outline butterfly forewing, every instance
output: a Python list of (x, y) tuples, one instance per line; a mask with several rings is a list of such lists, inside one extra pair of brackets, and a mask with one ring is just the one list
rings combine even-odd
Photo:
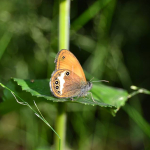
[(68, 50), (61, 50), (57, 55), (55, 62), (56, 62), (56, 70), (62, 69), (66, 69), (71, 71), (75, 73), (86, 82), (86, 80), (84, 72), (79, 62), (75, 56)]

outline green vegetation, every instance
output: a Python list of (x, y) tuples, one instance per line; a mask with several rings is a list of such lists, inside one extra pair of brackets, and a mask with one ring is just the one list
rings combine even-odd
[[(147, 5), (143, 2), (107, 0), (87, 1), (72, 1), (68, 0), (52, 1), (23, 1), (15, 0), (7, 1), (1, 0), (0, 3), (0, 99), (0, 112), (1, 116), (0, 121), (0, 149), (4, 149), (19, 150), (17, 149), (38, 150), (65, 150), (69, 149), (74, 150), (117, 150), (150, 149), (150, 130), (149, 103), (150, 86), (149, 82), (150, 78), (149, 64), (149, 17), (150, 13)], [(76, 98), (72, 101), (69, 99), (59, 99), (52, 96), (49, 86), (49, 81), (51, 74), (55, 68), (54, 60), (58, 51), (62, 49), (68, 49), (79, 59), (84, 69), (87, 79), (99, 80), (104, 79), (109, 81), (109, 83), (102, 82), (94, 83), (93, 87), (91, 91), (95, 101), (92, 100), (91, 95), (84, 97)]]

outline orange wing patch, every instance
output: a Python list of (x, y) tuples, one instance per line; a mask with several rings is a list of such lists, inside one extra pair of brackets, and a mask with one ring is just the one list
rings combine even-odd
[(84, 72), (79, 62), (75, 56), (68, 50), (63, 49), (63, 50), (60, 51), (57, 55), (57, 56), (55, 60), (56, 66), (56, 70), (61, 69), (67, 69), (75, 73), (86, 82), (86, 80)]
[(60, 70), (55, 71), (52, 76), (50, 84), (51, 90), (54, 96), (61, 98), (72, 97), (78, 96), (79, 95), (81, 91), (81, 87), (85, 86), (88, 83), (86, 82), (73, 72), (69, 70), (64, 69), (60, 69)]

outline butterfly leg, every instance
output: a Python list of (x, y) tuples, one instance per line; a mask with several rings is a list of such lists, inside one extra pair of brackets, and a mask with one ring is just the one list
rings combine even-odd
[(91, 94), (91, 97), (94, 103), (95, 102), (96, 103), (91, 92), (87, 92)]
[(72, 97), (69, 99), (73, 101), (73, 97)]

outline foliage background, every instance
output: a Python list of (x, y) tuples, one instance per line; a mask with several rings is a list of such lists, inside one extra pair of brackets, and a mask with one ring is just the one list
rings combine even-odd
[[(75, 0), (71, 2), (71, 12), (70, 23), (71, 27), (70, 38), (70, 49), (78, 58), (86, 72), (97, 78), (109, 80), (111, 86), (123, 88), (131, 92), (130, 86), (134, 85), (148, 89), (150, 89), (150, 63), (149, 58), (150, 54), (149, 50), (150, 30), (150, 15), (149, 2), (143, 1), (127, 0), (125, 1), (107, 0), (107, 2), (100, 0), (104, 6), (101, 10), (98, 5), (93, 5), (98, 1), (84, 0), (83, 1)], [(41, 79), (50, 78), (51, 74), (55, 67), (54, 62), (55, 55), (58, 51), (58, 13), (59, 5), (58, 1), (39, 0), (35, 1), (28, 0), (24, 1), (14, 0), (8, 1), (0, 0), (0, 82), (6, 84), (11, 77), (26, 79)], [(139, 95), (129, 100), (127, 105), (117, 113), (116, 117), (112, 117), (106, 110), (98, 107), (86, 106), (78, 104), (67, 104), (67, 120), (66, 143), (68, 149), (95, 149), (100, 149), (131, 150), (150, 149), (150, 125), (149, 96), (145, 95)], [(53, 149), (54, 137), (54, 133), (26, 107), (22, 107), (18, 104), (17, 108), (1, 110), (0, 123), (0, 149), (6, 150), (35, 149)], [(51, 125), (55, 127), (55, 120), (57, 113), (56, 105), (43, 100), (38, 103), (38, 106), (44, 116)], [(0, 100), (3, 101), (3, 90), (0, 88)], [(89, 9), (93, 6), (92, 11)], [(82, 18), (83, 12), (85, 14)]]

